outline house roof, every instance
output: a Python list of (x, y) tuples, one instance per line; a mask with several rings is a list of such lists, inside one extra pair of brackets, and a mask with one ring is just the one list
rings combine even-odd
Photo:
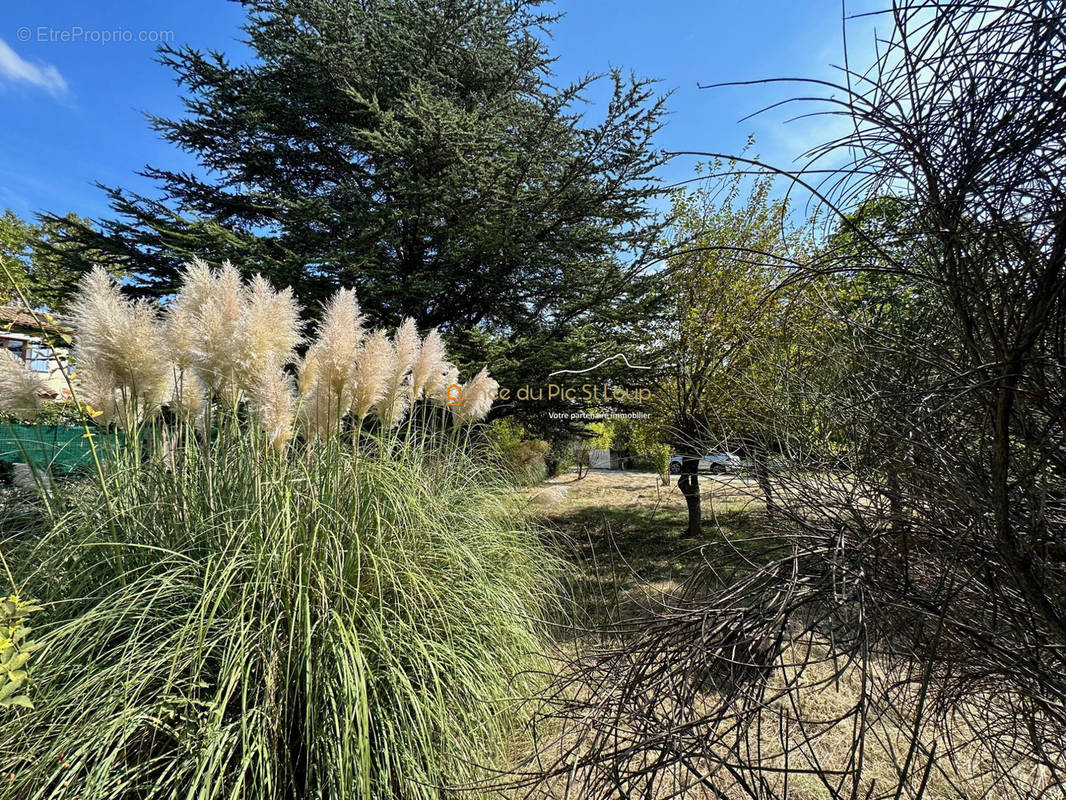
[(69, 318), (55, 315), (46, 315), (38, 312), (35, 317), (31, 311), (22, 305), (0, 306), (0, 331), (19, 328), (49, 333), (68, 333), (72, 331), (73, 327)]

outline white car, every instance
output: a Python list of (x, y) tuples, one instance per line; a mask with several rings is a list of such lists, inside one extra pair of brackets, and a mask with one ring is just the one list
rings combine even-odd
[[(697, 470), (715, 474), (737, 472), (741, 469), (741, 461), (738, 456), (723, 451), (709, 453), (700, 457)], [(681, 473), (682, 456), (672, 456), (670, 463), (670, 473), (676, 475)]]

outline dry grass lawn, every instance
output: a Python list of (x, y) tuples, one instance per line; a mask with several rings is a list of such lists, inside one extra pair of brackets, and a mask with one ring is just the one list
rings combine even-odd
[(579, 480), (574, 472), (549, 480), (528, 491), (532, 510), (546, 527), (560, 536), (562, 547), (579, 567), (575, 593), (592, 621), (601, 622), (638, 612), (640, 606), (673, 592), (699, 565), (716, 556), (724, 542), (735, 542), (750, 550), (756, 548), (765, 519), (757, 489), (750, 479), (739, 476), (701, 476), (702, 509), (707, 537), (701, 541), (682, 537), (687, 513), (685, 502), (672, 475), (666, 487), (654, 473), (593, 470)]
[[(587, 633), (594, 623), (620, 622), (669, 599), (696, 570), (726, 555), (752, 564), (773, 540), (763, 534), (767, 523), (756, 485), (742, 476), (701, 476), (705, 536), (699, 541), (682, 537), (687, 508), (672, 476), (669, 486), (662, 486), (655, 474), (594, 471), (579, 480), (574, 472), (542, 483), (528, 492), (529, 507), (549, 531), (559, 536), (575, 564), (574, 591), (579, 607), (574, 634), (562, 644), (569, 653), (594, 651), (598, 642)], [(760, 737), (758, 748), (774, 789), (798, 800), (851, 797), (850, 787), (830, 788), (832, 783), (810, 773), (801, 749), (786, 762), (781, 755), (781, 731), (789, 731), (801, 714), (807, 729), (820, 732), (806, 750), (825, 769), (846, 768), (853, 744), (850, 725), (819, 726), (818, 721), (831, 719), (853, 708), (861, 690), (858, 669), (834, 682), (827, 665), (814, 665), (804, 677), (805, 688), (787, 690), (766, 707), (763, 730), (740, 734), (743, 747), (755, 752), (753, 737)], [(1028, 797), (1063, 798), (1062, 792), (1048, 788), (1049, 775), (1017, 766), (1010, 772), (1030, 787), (1020, 795), (993, 780), (989, 755), (977, 744), (961, 748), (954, 759), (933, 758), (922, 797), (931, 800)], [(904, 703), (888, 709), (867, 740), (860, 797), (893, 797), (913, 725)], [(715, 797), (708, 789), (685, 786), (665, 777), (654, 796)], [(946, 742), (938, 732), (922, 727), (918, 757), (923, 766), (929, 761), (921, 753), (946, 751)], [(719, 797), (743, 797), (724, 771), (718, 771), (714, 780)], [(544, 787), (545, 796), (579, 798), (587, 796), (578, 783), (565, 792), (557, 785)], [(780, 690), (796, 652), (784, 653), (780, 677), (770, 683)], [(914, 797), (924, 769), (910, 779), (899, 797)]]

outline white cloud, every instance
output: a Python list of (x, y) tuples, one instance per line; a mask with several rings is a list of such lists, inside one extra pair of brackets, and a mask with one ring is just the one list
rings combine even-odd
[(43, 89), (54, 95), (65, 93), (67, 89), (67, 83), (56, 67), (46, 63), (34, 64), (23, 59), (0, 37), (0, 77), (12, 82), (25, 82)]

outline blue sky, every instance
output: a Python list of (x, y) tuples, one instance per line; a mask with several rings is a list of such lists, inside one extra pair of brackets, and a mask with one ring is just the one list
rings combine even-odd
[[(174, 4), (71, 0), (40, 0), (33, 4), (7, 4), (0, 21), (0, 105), (5, 123), (0, 129), (0, 206), (27, 217), (38, 211), (74, 212), (96, 218), (107, 215), (106, 198), (93, 182), (130, 187), (151, 193), (152, 185), (135, 174), (147, 164), (188, 169), (192, 162), (149, 130), (142, 112), (170, 116), (182, 110), (171, 72), (154, 61), (156, 42), (167, 39), (205, 49), (219, 49), (239, 61), (249, 56), (239, 29), (244, 17), (240, 5), (222, 0), (185, 0)], [(661, 80), (663, 91), (673, 89), (669, 119), (657, 143), (666, 150), (740, 151), (749, 133), (756, 135), (756, 151), (766, 159), (783, 165), (826, 132), (823, 120), (784, 125), (784, 111), (741, 123), (739, 118), (787, 95), (788, 88), (755, 86), (701, 91), (696, 84), (786, 76), (834, 77), (830, 65), (842, 63), (841, 0), (559, 0), (554, 8), (567, 14), (553, 29), (552, 52), (559, 57), (555, 69), (560, 82), (615, 66)], [(860, 58), (872, 54), (874, 18), (849, 23), (849, 43)], [(663, 176), (672, 181), (691, 177), (692, 159), (673, 162)], [(847, 0), (849, 14), (869, 9), (868, 0)]]

